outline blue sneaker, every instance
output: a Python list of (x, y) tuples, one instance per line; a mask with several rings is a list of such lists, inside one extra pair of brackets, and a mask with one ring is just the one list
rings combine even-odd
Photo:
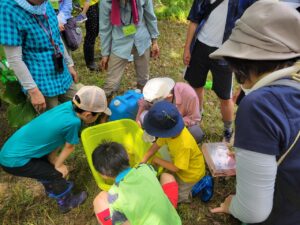
[(88, 19), (87, 18), (85, 15), (81, 14), (79, 14), (76, 18), (75, 16), (76, 23), (79, 24), (84, 22)]
[(213, 194), (213, 178), (210, 176), (205, 176), (197, 183), (196, 183), (192, 189), (192, 196), (194, 197), (198, 195), (203, 202), (207, 202), (212, 198)]

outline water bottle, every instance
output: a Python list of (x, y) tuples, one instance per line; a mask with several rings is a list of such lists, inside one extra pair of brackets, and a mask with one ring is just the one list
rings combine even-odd
[(138, 100), (142, 98), (143, 94), (142, 96), (140, 89), (135, 89), (137, 90), (129, 90), (122, 95), (123, 96), (118, 96), (113, 99), (109, 105), (110, 110), (112, 111), (112, 115), (110, 116), (109, 121), (111, 121), (128, 118), (131, 119), (135, 120), (138, 109)]
[(213, 194), (213, 179), (212, 177), (207, 175), (208, 176), (204, 176), (199, 182), (194, 185), (191, 192), (192, 192), (192, 196), (194, 197), (198, 195), (203, 202), (207, 202), (212, 198)]

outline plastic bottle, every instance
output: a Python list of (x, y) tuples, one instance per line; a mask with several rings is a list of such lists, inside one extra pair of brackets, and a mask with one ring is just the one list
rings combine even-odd
[(109, 121), (112, 121), (127, 118), (135, 120), (138, 108), (138, 100), (143, 96), (140, 91), (141, 90), (138, 89), (134, 90), (129, 90), (125, 92), (122, 96), (118, 96), (113, 99), (109, 105), (109, 107), (112, 111), (112, 115), (110, 116)]

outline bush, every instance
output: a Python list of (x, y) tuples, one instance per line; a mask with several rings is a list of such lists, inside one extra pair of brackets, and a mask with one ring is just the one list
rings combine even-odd
[(155, 3), (155, 11), (158, 18), (159, 19), (167, 19), (185, 21), (188, 15), (191, 6), (193, 2), (193, 0), (156, 0)]

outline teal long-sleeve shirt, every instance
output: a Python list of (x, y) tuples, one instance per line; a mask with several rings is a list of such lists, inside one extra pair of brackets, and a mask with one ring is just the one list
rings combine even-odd
[(99, 30), (101, 41), (101, 48), (102, 56), (108, 56), (112, 53), (121, 58), (125, 59), (129, 59), (130, 57), (133, 45), (136, 47), (139, 55), (143, 55), (146, 49), (148, 49), (151, 45), (151, 39), (155, 39), (159, 36), (159, 32), (157, 26), (157, 19), (155, 15), (152, 0), (137, 0), (137, 5), (139, 16), (139, 22), (136, 26), (136, 33), (132, 35), (125, 36), (122, 28), (126, 25), (133, 24), (133, 21), (131, 13), (131, 6), (129, 0), (127, 4), (124, 4), (124, 1), (120, 1), (120, 14), (122, 25), (120, 26), (113, 26), (110, 21), (111, 7), (111, 0), (102, 0), (100, 4), (99, 19)]

